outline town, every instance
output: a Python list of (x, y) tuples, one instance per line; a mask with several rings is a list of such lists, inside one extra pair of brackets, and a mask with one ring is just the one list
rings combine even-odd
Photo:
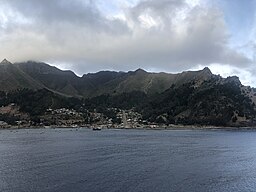
[(127, 128), (125, 129), (134, 128), (151, 128), (164, 127), (167, 125), (162, 125), (154, 124), (142, 119), (142, 115), (133, 109), (127, 110), (123, 110), (116, 108), (108, 108), (103, 112), (105, 113), (99, 112), (95, 109), (92, 111), (87, 110), (83, 110), (83, 112), (79, 112), (73, 109), (62, 108), (58, 109), (47, 109), (44, 115), (33, 117), (31, 117), (27, 114), (19, 111), (19, 107), (14, 103), (9, 104), (11, 105), (0, 107), (0, 116), (1, 114), (0, 128), (38, 128), (36, 127), (45, 128), (74, 128), (78, 127), (97, 128)]

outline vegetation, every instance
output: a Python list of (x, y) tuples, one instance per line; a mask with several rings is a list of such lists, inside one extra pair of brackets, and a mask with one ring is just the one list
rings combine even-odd
[(51, 108), (54, 109), (65, 107), (70, 109), (75, 108), (79, 108), (81, 104), (80, 100), (76, 98), (70, 98), (61, 96), (50, 91), (46, 89), (37, 90), (23, 89), (7, 93), (6, 94), (2, 92), (0, 94), (0, 106), (5, 106), (9, 104), (14, 103), (20, 107), (20, 110), (31, 115), (32, 116), (36, 116), (41, 115), (45, 113), (47, 109)]
[(195, 86), (195, 82), (188, 83), (178, 87), (173, 86), (168, 90), (149, 101), (146, 105), (139, 109), (142, 113), (144, 118), (154, 122), (159, 121), (159, 116), (166, 117), (165, 123), (168, 124), (172, 123), (179, 124), (190, 124), (211, 125), (224, 126), (228, 125), (231, 121), (235, 123), (237, 119), (236, 115), (249, 119), (253, 119), (255, 116), (254, 106), (249, 98), (241, 93), (240, 87), (232, 82), (229, 82), (221, 84), (216, 83), (216, 79), (212, 79), (205, 82), (198, 87)]
[[(116, 117), (117, 111), (132, 109), (142, 114), (144, 121), (162, 124), (211, 125), (225, 126), (235, 124), (243, 119), (248, 122), (252, 122), (255, 118), (255, 105), (251, 100), (252, 96), (256, 96), (254, 88), (243, 89), (239, 79), (235, 77), (231, 77), (224, 79), (219, 76), (212, 75), (208, 68), (195, 72), (186, 72), (176, 75), (161, 73), (157, 74), (151, 73), (141, 70), (126, 73), (120, 72), (101, 72), (94, 74), (89, 74), (85, 75), (81, 78), (76, 76), (73, 72), (67, 71), (62, 71), (56, 68), (43, 63), (30, 62), (16, 65), (8, 64), (1, 66), (1, 79), (3, 83), (0, 86), (0, 107), (9, 105), (13, 103), (18, 106), (20, 111), (29, 114), (30, 118), (35, 122), (40, 122), (40, 116), (45, 114), (48, 109), (61, 109), (59, 108), (73, 109), (83, 115), (85, 121), (90, 122), (91, 118), (89, 112), (96, 111), (111, 119), (115, 122), (120, 121)], [(0, 119), (12, 124), (18, 120), (16, 116), (5, 114), (1, 114)], [(66, 97), (71, 95), (75, 97)]]

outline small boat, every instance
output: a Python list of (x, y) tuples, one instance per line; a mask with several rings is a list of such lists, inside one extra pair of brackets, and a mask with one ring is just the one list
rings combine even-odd
[(99, 127), (95, 127), (94, 126), (93, 131), (101, 131), (101, 128)]

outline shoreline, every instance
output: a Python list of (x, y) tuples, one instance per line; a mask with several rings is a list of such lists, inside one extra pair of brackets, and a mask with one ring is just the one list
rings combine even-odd
[[(100, 129), (102, 130), (168, 130), (172, 131), (171, 130), (177, 131), (181, 130), (201, 131), (199, 130), (218, 131), (251, 131), (255, 130), (256, 132), (256, 126), (250, 127), (226, 127), (206, 126), (186, 126), (176, 125), (178, 126), (166, 127), (158, 127), (154, 128), (146, 127), (128, 128), (118, 127), (104, 128), (104, 127)], [(51, 129), (89, 129), (91, 130), (96, 127), (92, 126), (89, 127), (81, 126), (74, 127), (70, 126), (50, 126), (45, 127), (33, 126), (29, 127), (23, 126), (25, 127), (12, 127), (0, 128), (0, 130), (22, 130), (27, 129), (25, 130), (36, 129), (46, 129), (44, 130)]]

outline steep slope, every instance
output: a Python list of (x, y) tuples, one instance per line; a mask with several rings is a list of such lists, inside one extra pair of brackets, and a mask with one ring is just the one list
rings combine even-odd
[(162, 92), (169, 88), (173, 85), (179, 86), (185, 83), (192, 81), (197, 81), (199, 84), (205, 80), (209, 79), (213, 76), (209, 69), (206, 68), (200, 71), (189, 71), (178, 74), (160, 73), (150, 73), (140, 69), (126, 73), (121, 73), (115, 74), (114, 78), (97, 85), (94, 95), (95, 96), (103, 94), (118, 94), (131, 92), (136, 91), (140, 91), (150, 95)]
[[(198, 71), (188, 71), (177, 74), (159, 73), (150, 73), (140, 69), (128, 72), (121, 72), (103, 71), (96, 73), (90, 73), (80, 77), (76, 76), (72, 71), (63, 71), (57, 68), (44, 63), (27, 62), (25, 63), (12, 64), (5, 59), (0, 65), (0, 98), (1, 106), (6, 106), (12, 103), (16, 103), (24, 113), (28, 113), (33, 116), (40, 114), (44, 114), (48, 108), (59, 108), (63, 107), (74, 108), (86, 112), (87, 110), (105, 112), (110, 108), (127, 109), (133, 109), (143, 115), (144, 122), (163, 124), (207, 125), (228, 126), (252, 126), (256, 124), (256, 110), (255, 106), (256, 98), (256, 89), (243, 86), (237, 77), (232, 77), (224, 78), (212, 74), (208, 68)], [(65, 97), (67, 96), (74, 96), (77, 98)], [(13, 91), (17, 89), (23, 90)]]
[(48, 89), (68, 96), (89, 97), (97, 96), (97, 90), (100, 90), (105, 83), (114, 79), (124, 73), (113, 72), (107, 71), (103, 71), (96, 73), (90, 73), (81, 77), (76, 76), (74, 72), (70, 71), (64, 71), (57, 68), (49, 65), (45, 63), (41, 63), (32, 61), (21, 63), (16, 63), (15, 66), (30, 76), (36, 81), (44, 85)]
[(221, 78), (220, 76), (213, 76), (213, 77), (198, 84), (198, 81), (192, 81), (180, 86), (173, 85), (171, 88), (151, 99), (146, 105), (142, 106), (139, 110), (144, 114), (144, 118), (156, 123), (179, 124), (186, 124), (191, 125), (196, 124), (207, 125), (230, 126), (246, 126), (254, 124), (253, 120), (256, 115), (253, 102), (242, 90), (243, 87), (238, 78), (236, 77)]
[(212, 77), (212, 74), (208, 68), (200, 71), (189, 71), (178, 74), (158, 73), (150, 73), (140, 69), (126, 73), (124, 72), (103, 71), (96, 73), (91, 73), (83, 75), (84, 76), (80, 78), (70, 71), (63, 71), (57, 68), (44, 63), (39, 63), (30, 61), (28, 62), (15, 64), (16, 67), (32, 78), (37, 82), (50, 90), (66, 95), (70, 96), (89, 97), (93, 97), (105, 94), (117, 95), (123, 93), (127, 93), (135, 91), (143, 92), (150, 95), (162, 92), (174, 85), (179, 86), (185, 83), (195, 80), (199, 83)]
[(80, 89), (81, 85), (80, 82), (80, 78), (77, 76), (71, 71), (63, 71), (57, 68), (44, 63), (39, 63), (31, 61), (27, 61), (29, 62), (21, 63), (16, 63), (15, 66), (33, 78), (34, 80), (43, 85), (50, 90), (69, 96), (81, 96)]
[(27, 88), (32, 89), (38, 89), (43, 88), (43, 85), (39, 83), (32, 78), (21, 70), (15, 65), (14, 65), (5, 59), (0, 63), (0, 90), (3, 91), (11, 91), (19, 89)]
[[(105, 71), (99, 71), (101, 72), (94, 73), (90, 73), (83, 75), (82, 79), (81, 77), (82, 84), (83, 86), (82, 87), (83, 95), (86, 97), (93, 97), (98, 96), (104, 94), (108, 94), (112, 92), (112, 89), (110, 90), (111, 89), (105, 86), (110, 82), (113, 82), (114, 80), (121, 79), (127, 74), (123, 72)], [(116, 85), (114, 84), (111, 86), (115, 87)]]
[[(103, 71), (96, 73), (92, 73), (86, 74), (81, 77), (76, 76), (72, 71), (63, 71), (57, 68), (44, 63), (40, 63), (29, 61), (30, 62), (12, 64), (5, 60), (0, 64), (0, 91), (8, 91), (25, 88), (32, 89), (39, 89), (44, 88), (49, 90), (66, 96), (70, 96), (90, 98), (102, 95), (119, 95), (124, 93), (141, 92), (147, 95), (156, 95), (165, 91), (174, 86), (177, 89), (185, 84), (193, 82), (193, 88), (201, 88), (205, 81), (208, 81), (214, 78), (221, 79), (220, 77), (212, 74), (208, 68), (198, 71), (188, 71), (177, 74), (161, 73), (152, 73), (139, 69), (135, 71), (123, 72)], [(247, 88), (240, 85), (240, 89), (256, 103), (256, 98), (255, 89)], [(218, 80), (221, 82), (214, 82), (218, 84), (222, 84), (221, 80)], [(231, 82), (235, 82), (234, 77)]]

